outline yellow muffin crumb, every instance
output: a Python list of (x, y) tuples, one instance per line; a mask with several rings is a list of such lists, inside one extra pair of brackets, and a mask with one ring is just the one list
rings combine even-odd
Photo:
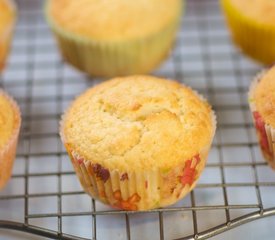
[(243, 15), (252, 19), (253, 19), (258, 22), (264, 24), (275, 26), (275, 1), (273, 0), (230, 0), (232, 5), (233, 6), (239, 10), (240, 10)]
[(20, 129), (21, 121), (20, 111), (17, 105), (5, 92), (0, 89), (0, 190), (5, 186), (11, 175), (14, 159), (15, 159), (18, 137)]
[(179, 16), (182, 8), (182, 0), (134, 0), (136, 1), (122, 0), (101, 1), (95, 0), (51, 0), (49, 3), (49, 11), (56, 24), (66, 30), (91, 39), (108, 41), (119, 40), (124, 40), (142, 37), (156, 33), (160, 31), (173, 21), (178, 21)]
[(15, 7), (12, 0), (0, 0), (0, 71), (3, 70), (8, 53), (9, 52), (11, 39), (16, 12)]
[(213, 116), (210, 106), (189, 88), (176, 82), (147, 76), (132, 76), (123, 78), (116, 78), (91, 88), (75, 100), (65, 115), (62, 128), (63, 138), (67, 148), (75, 150), (78, 154), (88, 160), (102, 165), (107, 168), (124, 171), (139, 170), (146, 170), (154, 168), (167, 169), (181, 163), (187, 159), (191, 159), (203, 149), (211, 144), (214, 131)]
[(256, 108), (266, 123), (270, 125), (274, 128), (275, 128), (275, 69), (273, 66), (268, 72), (264, 74), (257, 86), (255, 90), (254, 101), (255, 99)]
[[(0, 0), (0, 36), (3, 34), (4, 34), (7, 28), (7, 25), (10, 25), (12, 23), (15, 16), (15, 12), (13, 7), (10, 2), (11, 1), (5, 0)], [(1, 41), (1, 37), (0, 37), (0, 41)]]
[(16, 120), (14, 110), (12, 107), (10, 102), (5, 96), (1, 95), (1, 91), (0, 94), (0, 149), (5, 145), (11, 136), (15, 127), (16, 123)]

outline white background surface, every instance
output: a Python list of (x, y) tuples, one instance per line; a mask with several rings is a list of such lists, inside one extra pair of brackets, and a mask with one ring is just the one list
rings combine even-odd
[[(247, 240), (260, 240), (258, 239), (270, 240), (274, 239), (275, 232), (274, 225), (275, 219), (273, 216), (273, 218), (258, 220), (257, 222), (253, 222), (239, 227), (235, 229), (229, 231), (217, 236), (210, 238), (212, 240), (230, 240), (234, 239)], [(1, 239), (10, 240), (18, 240), (16, 239), (25, 240), (37, 240), (46, 239), (46, 238), (35, 236), (28, 234), (24, 234), (15, 232), (13, 233), (9, 231), (3, 231), (1, 229), (0, 233)], [(146, 239), (150, 239), (148, 238), (143, 238)]]

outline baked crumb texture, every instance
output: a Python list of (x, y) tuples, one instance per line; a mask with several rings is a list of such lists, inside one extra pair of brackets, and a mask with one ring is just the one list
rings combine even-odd
[(275, 93), (275, 67), (258, 75), (251, 85), (249, 93), (249, 102), (258, 138), (260, 147), (264, 157), (267, 161), (270, 166), (275, 170)]
[(55, 23), (67, 31), (89, 39), (104, 41), (125, 41), (133, 39), (145, 37), (155, 32), (159, 32), (166, 25), (172, 21), (175, 21), (175, 16), (178, 16), (182, 6), (181, 0), (140, 0), (136, 1), (122, 0), (100, 1), (96, 0), (81, 0), (77, 1), (73, 0), (49, 0), (49, 11)]
[(87, 91), (75, 100), (64, 116), (61, 126), (61, 137), (71, 158), (78, 176), (86, 192), (102, 201), (120, 209), (133, 210), (142, 210), (165, 206), (175, 202), (187, 194), (194, 186), (205, 165), (206, 158), (215, 132), (215, 117), (208, 103), (195, 92), (189, 88), (172, 81), (146, 76), (133, 76), (122, 78), (118, 78), (102, 83)]
[(18, 107), (16, 103), (5, 93), (0, 89), (0, 190), (5, 186), (7, 182), (10, 177), (15, 156), (17, 143), (21, 122), (20, 112)]
[(49, 0), (46, 9), (46, 17), (56, 37), (60, 49), (64, 59), (77, 68), (93, 76), (109, 77), (148, 73), (157, 67), (170, 52), (173, 46), (183, 10), (184, 6), (184, 0), (140, 0), (136, 1), (122, 0), (101, 1), (93, 0), (58, 0), (60, 1)]
[(9, 52), (12, 35), (15, 20), (16, 16), (16, 12), (14, 2), (11, 0), (0, 0), (0, 71), (4, 68), (7, 56)]

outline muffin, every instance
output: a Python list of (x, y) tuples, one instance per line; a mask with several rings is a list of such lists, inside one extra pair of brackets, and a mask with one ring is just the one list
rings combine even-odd
[(9, 97), (5, 92), (0, 89), (0, 190), (5, 186), (7, 182), (10, 177), (15, 156), (17, 143), (21, 122), (20, 112), (18, 107), (14, 100)]
[(71, 0), (48, 0), (46, 7), (46, 17), (56, 37), (60, 49), (64, 59), (77, 68), (93, 76), (109, 77), (113, 77), (125, 75), (148, 73), (158, 66), (167, 55), (172, 47), (180, 21), (183, 7), (183, 0), (137, 0), (133, 1), (125, 0), (100, 1), (92, 0), (83, 0), (79, 1)]
[(271, 69), (261, 74), (252, 82), (249, 93), (249, 99), (250, 107), (253, 117), (257, 134), (259, 140), (259, 144), (264, 157), (267, 161), (270, 166), (275, 170), (275, 115), (275, 67), (272, 67)]
[(148, 76), (139, 75), (112, 79), (96, 86), (88, 90), (74, 101), (62, 118), (60, 130), (61, 138), (70, 157), (77, 175), (85, 191), (93, 197), (115, 208), (127, 210), (144, 210), (167, 206), (176, 202), (182, 198), (194, 188), (199, 177), (204, 168), (215, 130), (216, 123), (214, 114), (207, 102), (199, 95), (187, 87), (176, 82)]
[(270, 64), (274, 63), (275, 59), (275, 1), (265, 0), (221, 0), (221, 4), (223, 8), (226, 18), (229, 27), (234, 41), (241, 49), (247, 55), (261, 63), (266, 64)]
[(16, 12), (14, 2), (10, 0), (0, 0), (0, 71), (3, 70), (10, 47), (11, 40), (15, 21), (16, 16)]

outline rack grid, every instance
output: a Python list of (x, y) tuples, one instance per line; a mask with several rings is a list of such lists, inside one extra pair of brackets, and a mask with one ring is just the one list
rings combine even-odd
[(217, 0), (187, 0), (186, 13), (183, 19), (176, 46), (170, 57), (154, 74), (177, 80), (194, 88), (207, 97), (217, 113), (218, 119), (218, 128), (207, 166), (196, 188), (184, 199), (171, 207), (142, 212), (132, 212), (113, 210), (88, 197), (82, 190), (78, 183), (67, 155), (59, 139), (58, 128), (60, 116), (69, 103), (79, 94), (87, 88), (99, 83), (102, 79), (92, 79), (74, 69), (62, 61), (51, 33), (43, 17), (43, 0), (19, 0), (18, 4), (19, 14), (12, 50), (7, 68), (1, 76), (0, 86), (13, 95), (20, 105), (23, 117), (23, 121), (17, 157), (12, 178), (4, 191), (0, 192), (0, 228), (13, 229), (55, 239), (133, 239), (205, 239), (245, 223), (275, 214), (275, 203), (272, 196), (275, 186), (275, 176), (261, 157), (247, 103), (247, 90), (250, 82), (261, 67), (242, 55), (232, 44)]

